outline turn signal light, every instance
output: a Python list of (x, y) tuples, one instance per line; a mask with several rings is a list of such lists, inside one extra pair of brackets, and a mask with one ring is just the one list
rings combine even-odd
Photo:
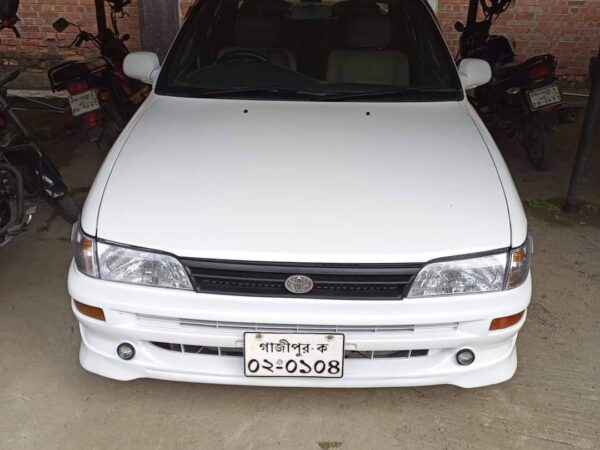
[(509, 316), (494, 319), (491, 323), (490, 327), (490, 331), (494, 330), (498, 330), (508, 328), (518, 323), (524, 315), (525, 311), (523, 311), (516, 314)]
[(101, 308), (91, 306), (74, 300), (75, 306), (80, 313), (88, 317), (101, 321), (105, 321), (105, 317), (104, 312)]

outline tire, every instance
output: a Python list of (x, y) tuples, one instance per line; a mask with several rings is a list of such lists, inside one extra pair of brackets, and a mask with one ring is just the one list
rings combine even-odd
[(523, 144), (526, 150), (528, 158), (532, 165), (539, 171), (546, 171), (552, 167), (555, 155), (556, 139), (557, 126), (538, 120), (534, 120), (526, 126), (524, 131)]
[(64, 220), (71, 224), (75, 223), (79, 218), (81, 210), (71, 195), (68, 193), (62, 197), (54, 199), (47, 197), (46, 198), (48, 202), (53, 208), (57, 214), (61, 216)]

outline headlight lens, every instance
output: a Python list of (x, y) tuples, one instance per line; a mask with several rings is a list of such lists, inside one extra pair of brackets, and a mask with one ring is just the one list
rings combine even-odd
[(427, 265), (420, 271), (412, 285), (408, 297), (420, 297), (498, 291), (503, 289), (507, 263), (507, 253), (492, 255), (460, 260), (438, 262)]
[(192, 290), (193, 287), (185, 269), (177, 259), (168, 255), (133, 249), (99, 242), (83, 233), (78, 222), (73, 227), (71, 240), (74, 254), (74, 259), (77, 269), (88, 276), (105, 280), (118, 282), (179, 289)]
[(472, 293), (491, 292), (514, 288), (523, 284), (528, 277), (533, 250), (533, 241), (530, 235), (523, 245), (508, 252), (472, 258), (438, 262), (426, 265), (418, 274), (411, 287), (408, 297), (422, 297)]
[(97, 242), (97, 249), (100, 278), (105, 280), (128, 283), (170, 288), (191, 290), (193, 287), (185, 270), (179, 261), (172, 256), (133, 249)]

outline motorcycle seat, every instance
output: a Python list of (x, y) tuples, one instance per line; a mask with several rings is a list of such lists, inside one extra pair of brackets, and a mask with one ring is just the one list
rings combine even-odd
[(513, 74), (520, 66), (522, 62), (510, 61), (512, 62), (494, 64), (492, 68), (495, 78), (499, 79), (503, 79)]

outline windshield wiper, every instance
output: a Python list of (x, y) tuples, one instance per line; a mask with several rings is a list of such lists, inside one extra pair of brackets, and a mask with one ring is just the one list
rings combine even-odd
[(374, 91), (366, 91), (350, 93), (338, 93), (324, 96), (318, 101), (341, 101), (366, 99), (385, 98), (407, 100), (426, 100), (430, 101), (437, 100), (456, 100), (460, 99), (460, 91), (453, 88), (428, 89), (418, 88), (405, 88), (403, 89), (382, 90)]
[(223, 96), (227, 97), (241, 95), (243, 96), (255, 94), (284, 94), (284, 96), (306, 98), (320, 98), (327, 94), (325, 93), (304, 91), (294, 88), (274, 86), (272, 87), (248, 88), (227, 89), (225, 90), (210, 91), (199, 93), (196, 97), (205, 98), (217, 98)]

